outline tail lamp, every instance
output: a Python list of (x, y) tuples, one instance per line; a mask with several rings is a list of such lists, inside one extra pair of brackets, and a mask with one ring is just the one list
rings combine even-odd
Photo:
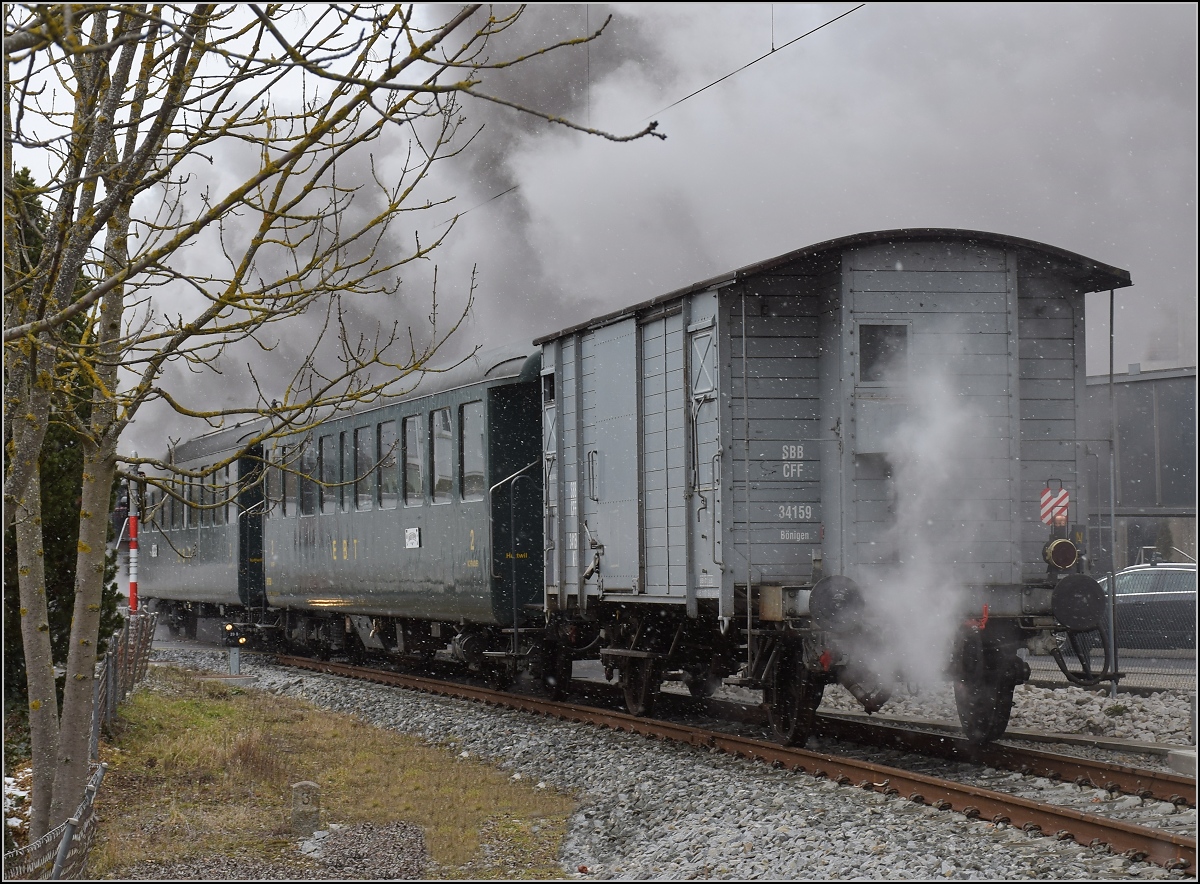
[(1064, 570), (1072, 567), (1078, 559), (1078, 551), (1074, 544), (1066, 538), (1053, 538), (1043, 548), (1043, 558), (1048, 564), (1057, 569)]

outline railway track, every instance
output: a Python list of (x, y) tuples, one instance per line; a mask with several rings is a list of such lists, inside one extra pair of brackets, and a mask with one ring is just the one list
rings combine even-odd
[[(906, 752), (918, 752), (926, 771), (916, 770), (911, 761), (905, 766), (879, 763), (858, 750), (835, 754), (781, 746), (766, 739), (663, 719), (638, 718), (616, 710), (605, 696), (608, 685), (589, 685), (587, 702), (560, 701), (441, 679), (297, 657), (276, 656), (279, 664), (479, 702), (685, 744), (800, 771), (860, 789), (903, 797), (914, 802), (1087, 845), (1107, 845), (1112, 852), (1148, 861), (1170, 869), (1195, 870), (1196, 839), (1194, 833), (1195, 780), (1170, 774), (1045, 753), (994, 747), (977, 752), (944, 735), (904, 738), (926, 746), (940, 745), (940, 754), (907, 747)], [(1037, 779), (1078, 783), (1080, 799), (1068, 805), (1038, 799)], [(844, 738), (860, 744), (881, 726), (833, 725), (826, 715), (825, 728), (847, 727)], [(1181, 807), (1191, 807), (1191, 833), (1181, 833), (1169, 822)], [(969, 755), (970, 770), (945, 771), (946, 754)], [(719, 703), (691, 701), (691, 708), (712, 716), (719, 711)], [(901, 739), (893, 732), (875, 738), (890, 741)], [(1106, 796), (1109, 813), (1095, 812)], [(998, 769), (1008, 770), (1009, 781), (995, 775)]]

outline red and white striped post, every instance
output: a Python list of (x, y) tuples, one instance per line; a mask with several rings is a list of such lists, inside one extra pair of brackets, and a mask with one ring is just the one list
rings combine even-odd
[(138, 571), (138, 517), (139, 513), (138, 502), (140, 496), (137, 487), (131, 484), (129, 498), (129, 558), (128, 562), (129, 572), (129, 613), (137, 613), (138, 606), (137, 593)]

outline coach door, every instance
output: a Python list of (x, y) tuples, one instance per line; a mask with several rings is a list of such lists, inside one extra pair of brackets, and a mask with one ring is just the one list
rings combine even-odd
[(638, 500), (638, 363), (636, 319), (631, 318), (587, 332), (581, 339), (581, 430), (580, 511), (583, 516), (578, 544), (587, 560), (599, 554), (600, 567), (597, 577), (604, 593), (637, 593), (643, 588), (639, 547), (640, 519)]
[(263, 447), (259, 445), (250, 449), (248, 453), (239, 458), (237, 464), (239, 489), (235, 506), (230, 509), (237, 517), (238, 557), (238, 585), (239, 597), (243, 604), (250, 607), (262, 605), (264, 600), (263, 532), (264, 484), (261, 480), (263, 468)]

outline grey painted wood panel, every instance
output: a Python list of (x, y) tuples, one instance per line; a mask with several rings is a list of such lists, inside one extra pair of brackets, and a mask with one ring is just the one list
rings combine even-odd
[(1072, 320), (1068, 318), (1033, 317), (1019, 319), (1019, 335), (1022, 342), (1045, 338), (1059, 339), (1072, 337)]
[(1059, 299), (1020, 297), (1018, 301), (1018, 316), (1019, 320), (1036, 319), (1056, 319), (1070, 321), (1073, 317), (1073, 310), (1069, 304)]
[[(748, 361), (747, 367), (750, 378), (813, 380), (818, 379), (818, 366), (816, 358), (798, 357), (793, 355), (764, 357), (761, 350), (756, 347), (753, 351), (755, 357)], [(738, 364), (736, 377), (740, 382), (742, 365)]]
[(751, 399), (745, 403), (738, 395), (730, 404), (730, 416), (735, 424), (735, 432), (739, 432), (738, 439), (743, 438), (744, 428), (736, 426), (747, 412), (752, 424), (751, 430), (752, 436), (759, 435), (756, 431), (758, 422), (763, 421), (791, 420), (798, 421), (815, 421), (819, 415), (819, 401), (814, 399)]
[(987, 292), (1005, 292), (1007, 288), (1007, 274), (1003, 271), (918, 271), (906, 269), (902, 271), (888, 270), (854, 271), (851, 284), (854, 292), (910, 292), (960, 294)]
[(1055, 441), (1021, 440), (1021, 462), (1056, 462), (1063, 461), (1074, 462), (1076, 443), (1069, 441)]
[(1057, 420), (1021, 419), (1021, 438), (1023, 442), (1027, 440), (1048, 441), (1074, 441), (1075, 435), (1075, 423), (1073, 419)]
[[(780, 317), (746, 315), (746, 337), (750, 339), (786, 337), (795, 340), (799, 344), (807, 339), (817, 339), (817, 321), (815, 317), (805, 316)], [(735, 311), (729, 320), (731, 340), (741, 340), (742, 319), (740, 313)]]
[(1020, 374), (1023, 379), (1058, 379), (1072, 382), (1069, 388), (1073, 389), (1075, 367), (1073, 359), (1023, 359), (1019, 360)]
[(1019, 381), (1018, 388), (1019, 395), (1022, 400), (1074, 400), (1074, 385), (1073, 378), (1051, 378), (1022, 376)]
[(1074, 412), (1074, 400), (1022, 398), (1020, 402), (1020, 414), (1022, 420), (1030, 419), (1036, 420), (1070, 419)]
[(1045, 337), (1022, 341), (1020, 354), (1022, 359), (1041, 359), (1074, 360), (1074, 338), (1056, 339)]
[(929, 334), (922, 323), (922, 328), (914, 329), (914, 347), (927, 354), (968, 355), (1002, 355), (1008, 357), (1010, 346), (1009, 336), (1005, 333), (1000, 334), (976, 332), (969, 334), (945, 333)]
[(905, 242), (891, 244), (875, 244), (850, 248), (843, 253), (844, 267), (855, 270), (895, 270), (898, 261), (906, 271), (944, 271), (948, 272), (1005, 269), (1006, 259), (1004, 250), (993, 247), (963, 243)]
[(973, 316), (986, 313), (1006, 313), (1005, 296), (1001, 293), (932, 294), (899, 292), (855, 292), (853, 306), (855, 314), (897, 315), (902, 313), (921, 314), (933, 313), (961, 314), (965, 325), (969, 325)]

